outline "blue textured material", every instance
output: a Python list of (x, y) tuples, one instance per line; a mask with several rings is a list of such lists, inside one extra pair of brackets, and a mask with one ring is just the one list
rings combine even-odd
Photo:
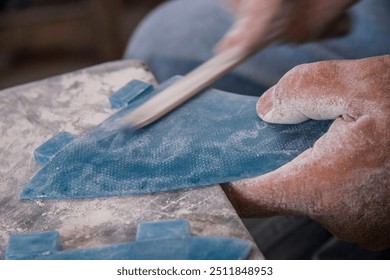
[(47, 163), (60, 151), (67, 145), (73, 141), (77, 137), (67, 132), (61, 132), (56, 135), (47, 141), (39, 147), (34, 151), (34, 157), (37, 163), (41, 164), (43, 165)]
[(122, 243), (109, 246), (94, 248), (61, 251), (60, 240), (57, 232), (48, 232), (12, 235), (10, 239), (6, 252), (6, 259), (44, 259), (99, 260), (120, 260), (118, 259), (128, 260), (235, 260), (247, 258), (251, 250), (251, 243), (245, 240), (233, 238), (215, 237), (195, 237), (189, 235), (189, 223), (185, 220), (173, 220), (175, 221), (154, 222), (139, 225), (137, 235), (136, 241), (131, 243)]
[(180, 238), (184, 236), (188, 236), (190, 235), (188, 222), (185, 220), (177, 220), (169, 222), (162, 223), (154, 222), (144, 223), (139, 225), (138, 228), (136, 239), (139, 240), (164, 239), (162, 238)]
[(52, 231), (54, 232), (45, 232), (37, 233), (21, 234), (11, 235), (8, 246), (6, 252), (6, 259), (37, 259), (54, 254), (61, 249), (61, 244), (58, 232)]
[(262, 175), (275, 169), (290, 161), (314, 143), (329, 128), (330, 122), (309, 121), (299, 125), (274, 125), (263, 122), (256, 114), (256, 97), (244, 96), (220, 91), (212, 89), (199, 95), (158, 121), (135, 132), (115, 128), (119, 119), (141, 103), (175, 81), (176, 78), (168, 81), (157, 89), (131, 103), (85, 135), (76, 139), (61, 151), (33, 177), (21, 194), (22, 199), (60, 199), (117, 196), (162, 192), (204, 186)]
[(146, 94), (154, 89), (151, 85), (138, 80), (132, 80), (132, 81), (128, 83), (123, 87), (117, 91), (112, 95), (109, 98), (110, 103), (112, 108), (120, 108), (126, 106), (129, 102), (134, 101), (136, 100), (134, 99), (140, 98), (145, 94)]

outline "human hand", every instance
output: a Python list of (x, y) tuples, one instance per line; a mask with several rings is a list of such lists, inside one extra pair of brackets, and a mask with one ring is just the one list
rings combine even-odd
[(236, 21), (233, 26), (217, 45), (217, 51), (220, 52), (234, 47), (238, 47), (246, 50), (256, 49), (263, 46), (264, 42), (276, 40), (280, 40), (296, 42), (301, 42), (310, 39), (335, 36), (346, 33), (349, 29), (349, 18), (345, 12), (347, 8), (358, 0), (223, 0), (236, 17)]
[(259, 99), (257, 110), (260, 117), (267, 122), (289, 124), (300, 123), (310, 119), (320, 120), (327, 119), (336, 119), (327, 132), (309, 149), (287, 164), (274, 171), (259, 177), (235, 182), (224, 186), (225, 191), (240, 215), (247, 217), (289, 214), (308, 216), (320, 223), (339, 238), (373, 249), (390, 248), (390, 75), (390, 55), (347, 61), (329, 61), (297, 66), (287, 73), (275, 86), (271, 88)]

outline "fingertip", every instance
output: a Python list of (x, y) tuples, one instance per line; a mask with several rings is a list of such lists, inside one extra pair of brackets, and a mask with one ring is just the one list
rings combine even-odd
[(273, 99), (274, 87), (272, 87), (263, 94), (259, 99), (256, 106), (257, 113), (260, 118), (266, 121), (267, 119), (267, 115), (272, 111), (273, 107)]
[(308, 120), (309, 118), (298, 110), (292, 100), (291, 95), (287, 94), (282, 94), (280, 91), (280, 87), (278, 87), (279, 84), (268, 90), (261, 96), (256, 105), (256, 110), (259, 117), (264, 121), (269, 123), (280, 124), (296, 124), (301, 123)]

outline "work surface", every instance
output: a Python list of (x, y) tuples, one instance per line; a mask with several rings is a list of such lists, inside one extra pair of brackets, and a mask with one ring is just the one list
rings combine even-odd
[[(133, 61), (118, 61), (97, 66), (87, 69), (41, 81), (5, 90), (0, 92), (0, 133), (1, 137), (0, 152), (0, 258), (4, 258), (4, 253), (10, 234), (29, 232), (58, 231), (61, 237), (64, 250), (114, 244), (122, 242), (131, 242), (135, 237), (137, 224), (149, 221), (180, 219), (187, 219), (190, 223), (191, 234), (201, 236), (217, 236), (236, 237), (253, 241), (219, 185), (186, 191), (178, 191), (159, 194), (91, 199), (52, 201), (28, 201), (20, 200), (19, 195), (29, 180), (41, 167), (34, 160), (33, 152), (39, 145), (59, 132), (66, 131), (76, 135), (81, 135), (103, 121), (115, 112), (110, 106), (108, 99), (110, 95), (131, 80), (136, 79), (149, 83), (154, 83), (154, 78), (141, 62)], [(263, 257), (253, 242), (253, 249), (250, 258), (259, 260)]]

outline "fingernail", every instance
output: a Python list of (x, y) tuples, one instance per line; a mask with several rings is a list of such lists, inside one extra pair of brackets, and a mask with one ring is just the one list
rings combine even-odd
[(273, 98), (272, 94), (266, 94), (269, 92), (267, 91), (259, 100), (257, 106), (257, 111), (259, 115), (263, 118), (273, 109)]

